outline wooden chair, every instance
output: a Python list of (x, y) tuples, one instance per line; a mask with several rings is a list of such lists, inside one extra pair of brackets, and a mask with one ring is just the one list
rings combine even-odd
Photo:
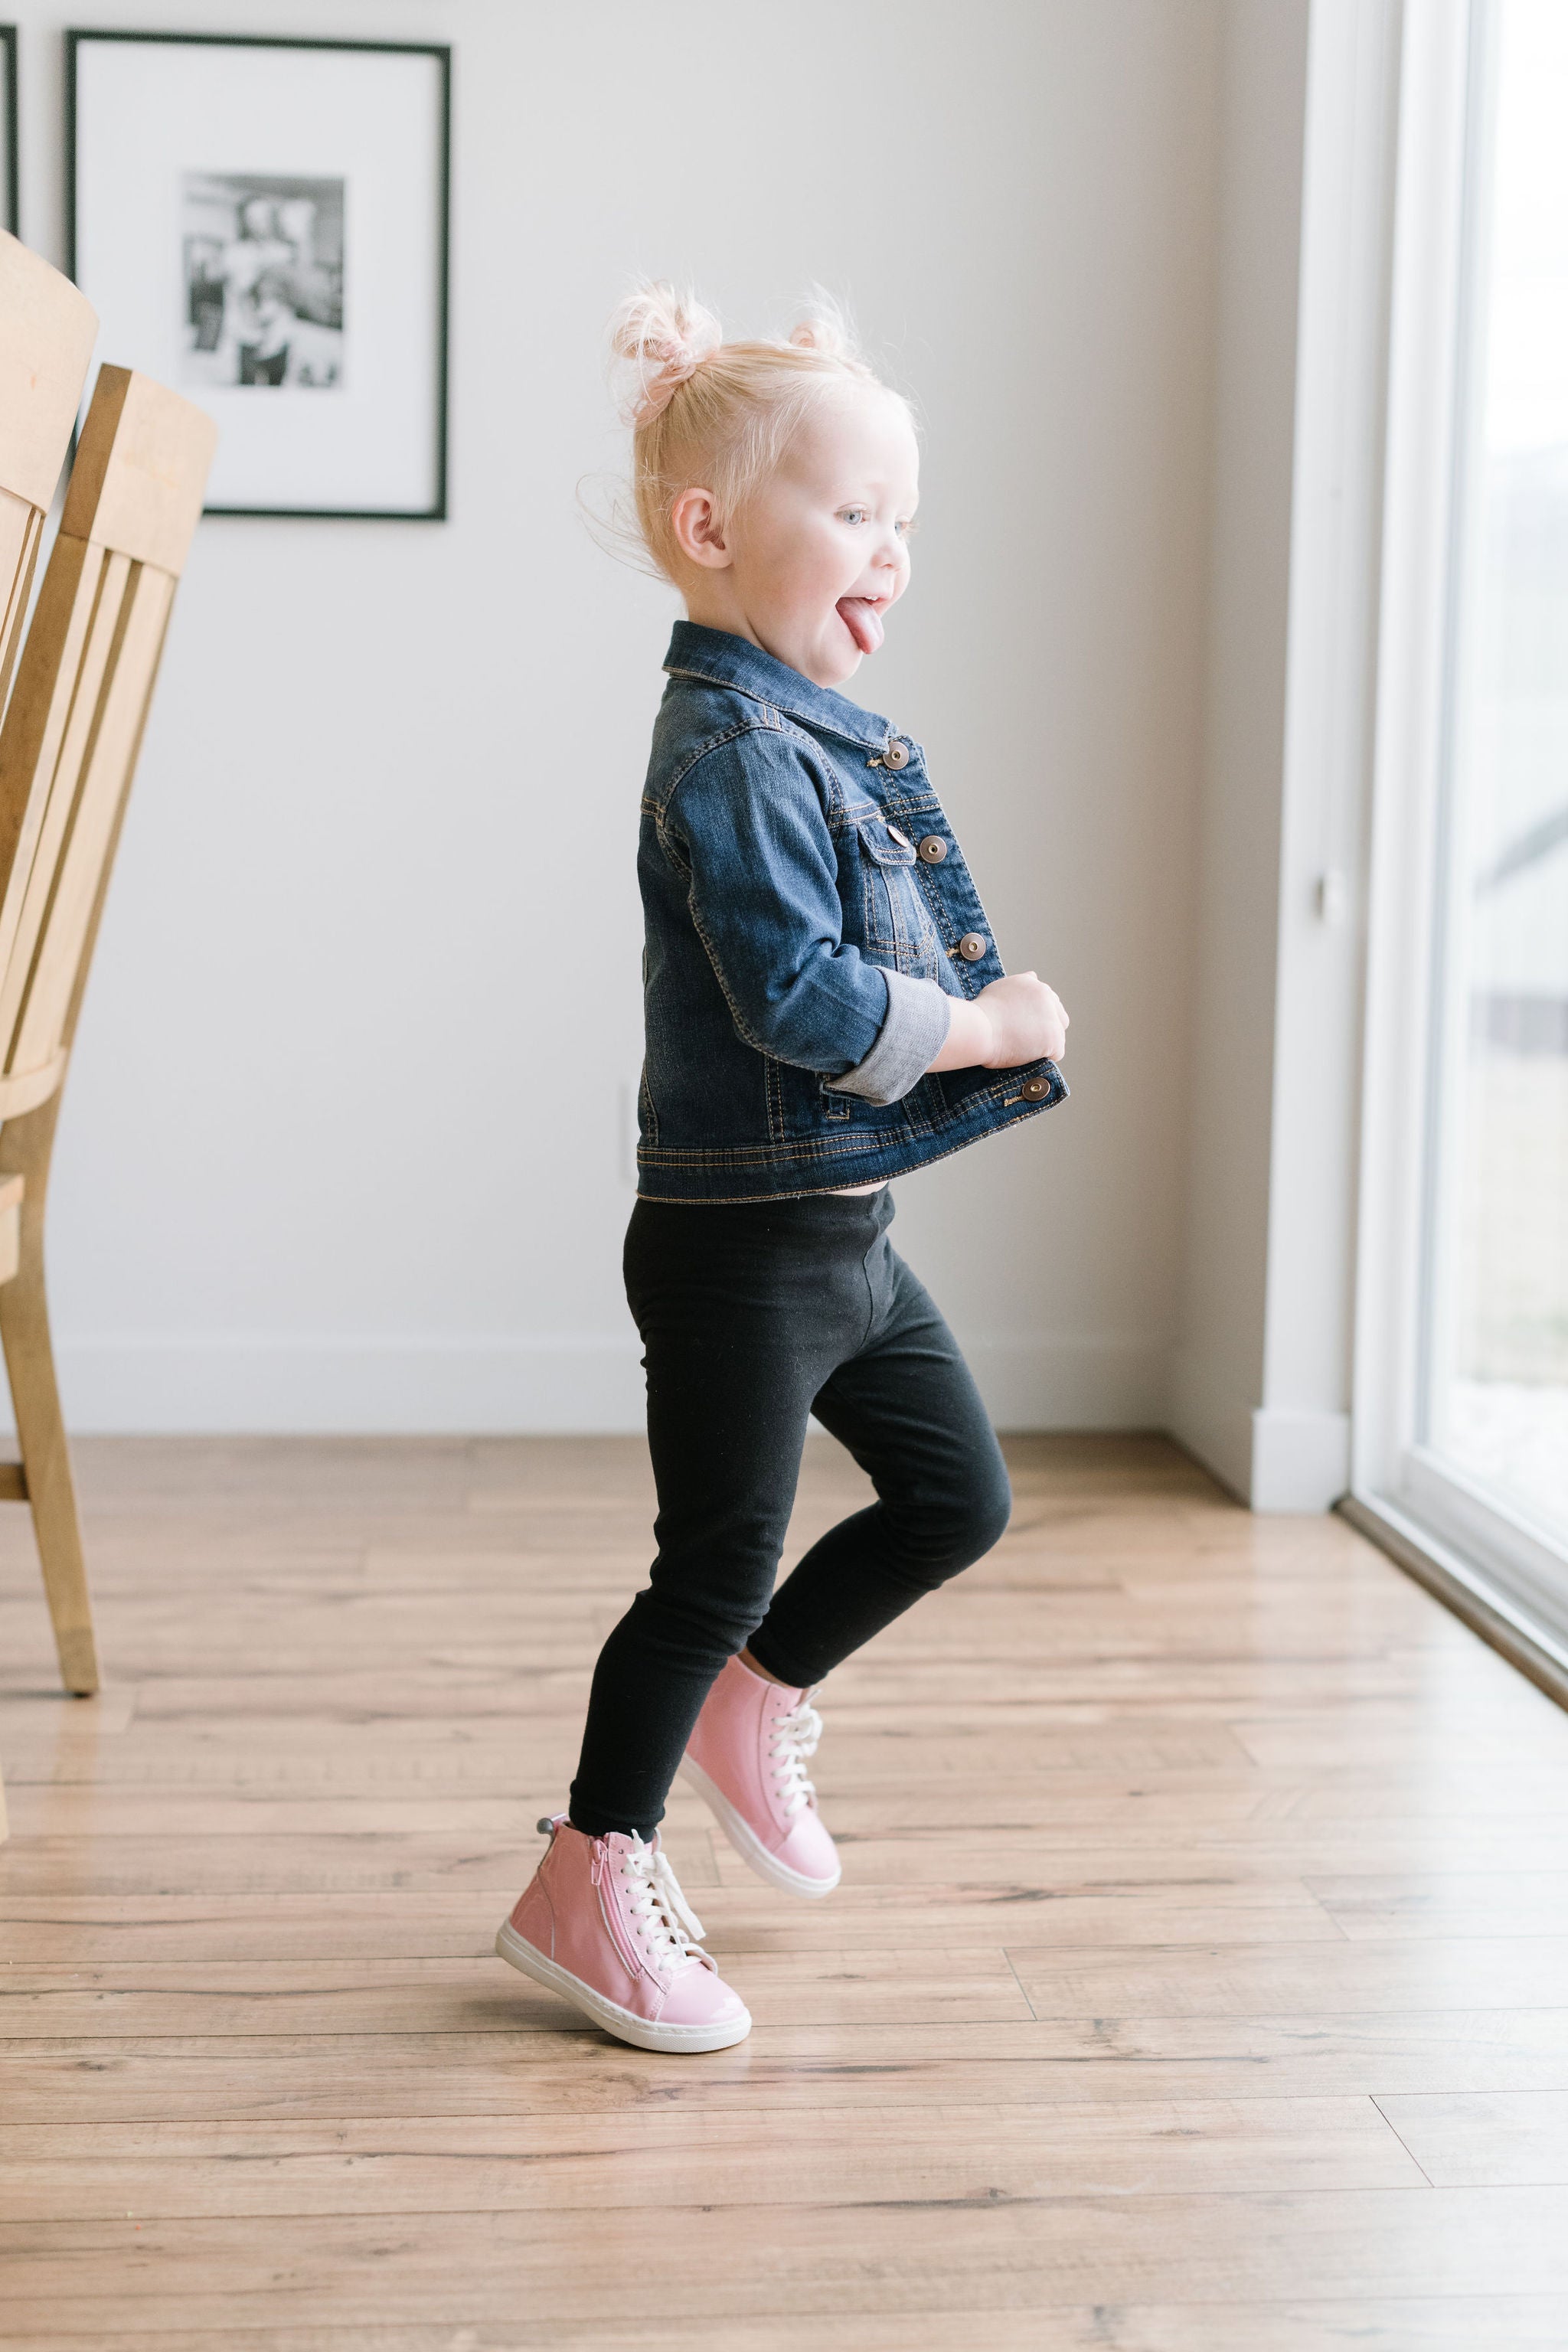
[[(43, 1235), (48, 1176), (64, 1076), (176, 583), (200, 512), (216, 429), (201, 411), (141, 375), (107, 365), (100, 371), (60, 521), (0, 733), (0, 1334), (20, 1440), (21, 1464), (0, 1468), (0, 1497), (30, 1501), (64, 1684), (76, 1694), (96, 1690), (99, 1675), (75, 1491), (55, 1378), (44, 1278)], [(47, 504), (41, 446), (37, 469), (15, 498)], [(13, 341), (5, 277), (0, 275), (0, 338)], [(4, 388), (0, 386), (0, 453), (8, 440)]]
[(0, 233), (0, 710), (4, 703), (25, 621), (47, 509), (53, 499), (76, 417), (97, 329), (96, 314), (74, 285), (7, 234)]
[[(65, 458), (96, 334), (96, 314), (73, 285), (6, 234), (0, 234), (0, 708), (3, 711), (28, 607), (45, 520)], [(19, 1261), (21, 1179), (0, 1181), (0, 1283), (16, 1276)], [(23, 1494), (20, 1474), (0, 1467), (0, 1491)], [(6, 1835), (4, 1791), (0, 1784), (0, 1841)]]

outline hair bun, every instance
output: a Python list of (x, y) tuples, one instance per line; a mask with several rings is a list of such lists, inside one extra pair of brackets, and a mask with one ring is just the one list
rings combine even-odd
[(788, 338), (790, 345), (817, 353), (825, 358), (854, 363), (859, 357), (850, 320), (840, 304), (818, 287), (810, 292), (810, 309), (792, 330)]
[(681, 292), (664, 282), (645, 281), (619, 305), (609, 324), (612, 356), (635, 370), (635, 380), (623, 403), (624, 421), (635, 426), (646, 425), (662, 413), (673, 394), (721, 345), (722, 334), (718, 320), (689, 291)]

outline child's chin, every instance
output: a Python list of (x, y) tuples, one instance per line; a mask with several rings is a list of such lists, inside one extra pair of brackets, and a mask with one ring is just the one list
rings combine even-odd
[(858, 647), (841, 649), (836, 646), (823, 655), (819, 674), (819, 682), (830, 688), (836, 688), (854, 677), (865, 657)]

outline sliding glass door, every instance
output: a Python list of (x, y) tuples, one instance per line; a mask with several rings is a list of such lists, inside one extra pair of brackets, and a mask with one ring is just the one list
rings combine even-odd
[(1385, 694), (1405, 706), (1384, 727), (1371, 1017), (1381, 1042), (1385, 1104), (1369, 1103), (1368, 1150), (1391, 1164), (1373, 1170), (1363, 1236), (1364, 1340), (1357, 1377), (1380, 1391), (1361, 1401), (1363, 1479), (1559, 1643), (1568, 1643), (1568, 6), (1563, 0), (1476, 0), (1468, 7), (1408, 9), (1398, 248), (1384, 624)]
[(1428, 1311), (1421, 1437), (1433, 1457), (1568, 1544), (1568, 7), (1560, 0), (1497, 0), (1479, 12), (1470, 53), (1471, 134), (1458, 421), (1447, 720), (1442, 813), (1433, 1069), (1434, 1184), (1426, 1241)]

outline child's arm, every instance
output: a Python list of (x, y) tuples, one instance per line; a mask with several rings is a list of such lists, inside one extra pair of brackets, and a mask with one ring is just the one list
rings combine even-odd
[(987, 985), (974, 1000), (952, 1000), (948, 1036), (928, 1068), (937, 1071), (973, 1066), (1016, 1067), (1040, 1058), (1059, 1059), (1064, 1052), (1068, 1018), (1054, 991), (1032, 971), (1006, 976)]
[(1067, 1023), (1055, 994), (1031, 973), (994, 982), (973, 1001), (952, 995), (933, 982), (874, 966), (842, 937), (837, 855), (810, 767), (791, 738), (781, 730), (757, 729), (719, 740), (684, 770), (661, 814), (660, 840), (685, 883), (688, 906), (741, 1037), (762, 1052), (823, 1074), (828, 1086), (881, 1105), (900, 1098), (928, 1069), (1019, 1066), (1060, 1045)]
[(749, 1045), (880, 1103), (896, 1099), (916, 1084), (947, 1035), (952, 1000), (933, 982), (884, 971), (843, 938), (837, 849), (810, 766), (791, 737), (776, 730), (757, 729), (717, 742), (684, 771), (667, 803), (659, 830), (663, 847), (685, 883), (688, 907), (740, 1034)]

